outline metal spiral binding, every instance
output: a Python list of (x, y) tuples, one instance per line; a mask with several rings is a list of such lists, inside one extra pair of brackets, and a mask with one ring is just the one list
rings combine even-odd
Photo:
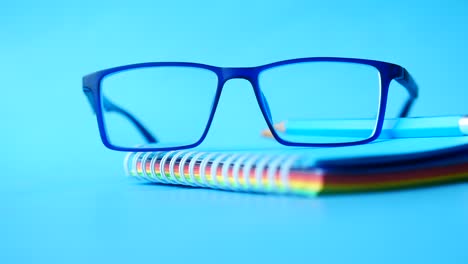
[(240, 155), (238, 154), (233, 154), (228, 157), (227, 157), (223, 163), (222, 167), (222, 171), (221, 174), (223, 178), (223, 181), (226, 183), (225, 186), (227, 189), (234, 190), (235, 188), (235, 187), (231, 182), (229, 178), (229, 169), (234, 160)]
[(188, 151), (178, 151), (180, 152), (176, 152), (171, 158), (169, 165), (169, 172), (172, 179), (171, 179), (173, 184), (183, 184), (184, 182), (180, 180), (176, 176), (174, 171), (175, 167), (175, 163), (177, 160), (177, 158), (185, 154)]
[(277, 186), (275, 181), (276, 181), (275, 177), (276, 173), (280, 170), (282, 162), (284, 161), (285, 157), (284, 155), (279, 155), (281, 156), (272, 159), (268, 165), (267, 174), (267, 184), (266, 188), (276, 191), (279, 187), (280, 186)]
[(250, 172), (252, 167), (256, 160), (260, 158), (261, 156), (257, 154), (258, 155), (254, 155), (248, 159), (245, 163), (243, 170), (243, 175), (245, 183), (244, 191), (245, 190), (247, 190), (248, 191), (252, 189), (250, 181)]
[(218, 181), (217, 176), (217, 168), (219, 164), (224, 158), (228, 156), (228, 154), (220, 154), (219, 156), (215, 158), (216, 159), (212, 162), (211, 169), (211, 176), (214, 183), (212, 186), (214, 188), (221, 188), (224, 186)]
[(206, 187), (210, 187), (212, 185), (207, 181), (206, 176), (206, 168), (207, 164), (211, 161), (211, 158), (219, 154), (215, 153), (211, 153), (207, 155), (206, 155), (202, 161), (200, 165), (200, 172), (199, 172), (201, 180), (202, 180), (202, 186)]
[[(144, 179), (148, 181), (172, 184), (179, 184), (220, 189), (247, 191), (274, 192), (289, 192), (289, 180), (290, 171), (298, 159), (298, 156), (280, 155), (243, 154), (235, 153), (230, 154), (222, 153), (213, 153), (190, 151), (169, 151), (167, 152), (153, 152), (149, 153), (139, 152), (127, 154), (124, 160), (124, 169), (127, 175), (140, 179)], [(218, 168), (221, 169), (222, 182), (218, 180)], [(211, 182), (207, 178), (207, 169), (208, 165), (211, 176)], [(137, 165), (140, 164), (142, 171), (138, 174)], [(166, 173), (165, 168), (169, 163), (169, 173)], [(232, 170), (232, 179), (230, 176), (230, 170)], [(264, 179), (265, 172), (267, 176), (265, 182)], [(195, 168), (198, 163), (198, 172)], [(149, 163), (149, 171), (146, 170)], [(175, 170), (177, 164), (178, 171)], [(176, 165), (178, 159), (180, 160)]]
[(244, 161), (245, 160), (251, 156), (252, 155), (246, 154), (244, 154), (238, 158), (236, 162), (234, 162), (233, 171), (233, 176), (235, 184), (235, 186), (233, 186), (233, 189), (238, 190), (242, 190), (243, 188), (243, 187), (240, 182), (240, 176), (239, 174), (240, 168)]
[[(196, 164), (202, 156), (206, 154), (205, 152), (199, 152), (192, 157), (189, 163), (189, 175), (191, 180), (195, 186), (201, 187), (204, 185), (198, 181), (195, 176), (194, 168)], [(199, 171), (200, 179), (201, 177), (201, 165), (200, 163)]]
[(189, 159), (193, 154), (197, 153), (193, 151), (185, 154), (184, 155), (179, 163), (179, 175), (183, 182), (183, 184), (190, 185), (190, 186), (194, 186), (196, 185), (192, 182), (187, 181), (187, 179), (185, 175), (185, 164), (188, 158)]
[(166, 175), (165, 170), (165, 166), (167, 159), (176, 151), (169, 151), (163, 155), (163, 157), (160, 162), (160, 169), (161, 177), (165, 182), (170, 184), (172, 183), (171, 179), (169, 179)]
[(152, 157), (151, 161), (150, 162), (150, 170), (152, 175), (154, 175), (157, 180), (157, 182), (161, 182), (165, 183), (167, 181), (163, 180), (163, 179), (161, 175), (161, 170), (159, 173), (159, 178), (158, 175), (157, 168), (155, 167), (155, 163), (158, 161), (159, 157), (162, 153), (160, 152), (156, 152)]
[(158, 180), (154, 180), (156, 179), (156, 175), (152, 173), (148, 174), (146, 171), (146, 162), (149, 156), (153, 154), (152, 152), (147, 152), (149, 153), (145, 153), (141, 159), (140, 163), (141, 163), (143, 178), (147, 179), (147, 180), (152, 182), (156, 182)]

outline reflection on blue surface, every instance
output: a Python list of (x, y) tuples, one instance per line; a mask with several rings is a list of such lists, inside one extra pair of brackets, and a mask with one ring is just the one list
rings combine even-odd
[[(442, 115), (467, 113), (464, 79), (468, 60), (466, 24), (468, 19), (468, 5), (463, 1), (454, 1), (441, 3), (422, 1), (360, 2), (320, 3), (313, 1), (290, 1), (279, 3), (264, 1), (158, 3), (154, 1), (134, 2), (131, 7), (115, 1), (105, 2), (82, 1), (76, 4), (56, 1), (11, 1), (3, 4), (0, 11), (2, 100), (0, 108), (3, 117), (1, 135), (3, 178), (0, 188), (0, 259), (1, 263), (32, 262), (138, 261), (169, 262), (217, 262), (218, 258), (231, 263), (259, 260), (266, 262), (354, 262), (367, 263), (384, 262), (464, 263), (468, 256), (463, 246), (467, 243), (468, 201), (466, 184), (384, 193), (322, 197), (315, 200), (138, 184), (123, 177), (122, 162), (123, 154), (106, 150), (100, 142), (96, 122), (81, 90), (81, 77), (88, 72), (119, 65), (147, 61), (193, 61), (223, 66), (250, 66), (296, 57), (323, 56), (359, 57), (395, 62), (411, 70), (422, 91), (412, 115)], [(266, 128), (250, 86), (245, 81), (233, 80), (226, 84), (213, 124), (204, 146), (277, 146), (275, 142), (259, 142), (258, 132)]]

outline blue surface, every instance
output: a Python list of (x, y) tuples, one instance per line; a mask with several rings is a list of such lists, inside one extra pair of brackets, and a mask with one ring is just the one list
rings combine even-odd
[[(76, 262), (215, 262), (221, 258), (226, 262), (236, 263), (253, 262), (259, 259), (265, 262), (372, 263), (466, 263), (468, 235), (468, 184), (460, 184), (395, 192), (321, 197), (316, 199), (255, 195), (141, 184), (123, 177), (122, 161), (124, 154), (105, 149), (99, 138), (96, 121), (81, 90), (81, 77), (86, 73), (115, 66), (146, 61), (191, 61), (223, 66), (252, 66), (296, 57), (333, 56), (367, 58), (397, 63), (408, 69), (420, 86), (420, 96), (411, 115), (442, 115), (467, 113), (465, 76), (468, 65), (467, 34), (468, 4), (462, 1), (390, 1), (383, 3), (373, 1), (324, 3), (316, 1), (289, 1), (282, 3), (268, 1), (154, 2), (132, 1), (132, 6), (125, 6), (117, 1), (82, 1), (75, 3), (56, 1), (12, 1), (1, 5), (0, 14), (0, 74), (3, 94), (0, 109), (2, 115), (1, 146), (2, 183), (0, 187), (0, 263)], [(249, 84), (241, 80), (233, 80), (226, 84), (210, 132), (202, 146), (258, 146), (258, 131), (266, 127)], [(405, 99), (402, 94), (390, 94), (390, 99)], [(389, 105), (396, 112), (401, 104)], [(242, 126), (231, 121), (241, 120)]]

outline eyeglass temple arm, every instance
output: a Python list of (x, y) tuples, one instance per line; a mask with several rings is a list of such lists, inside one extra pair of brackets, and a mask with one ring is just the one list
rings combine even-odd
[(407, 117), (412, 106), (415, 100), (418, 96), (418, 86), (415, 81), (409, 73), (405, 68), (401, 67), (402, 72), (400, 77), (395, 78), (396, 81), (404, 87), (406, 88), (409, 93), (410, 97), (409, 97), (399, 115), (399, 117)]
[(140, 121), (129, 112), (117, 105), (112, 102), (107, 98), (103, 95), (103, 108), (108, 112), (114, 112), (122, 115), (128, 119), (131, 123), (133, 123), (140, 133), (144, 136), (148, 143), (157, 143), (158, 141)]
[[(128, 119), (137, 129), (141, 133), (148, 143), (157, 143), (158, 141), (141, 122), (128, 111), (110, 101), (107, 97), (103, 96), (103, 102), (102, 100), (104, 110), (108, 112), (114, 112), (122, 115)], [(84, 88), (85, 95), (86, 95), (91, 106), (96, 113), (96, 107), (94, 103), (92, 95), (90, 90)]]
[[(438, 137), (461, 136), (468, 135), (468, 116), (454, 115), (456, 116), (413, 117), (385, 119), (379, 138), (411, 138)], [(375, 125), (375, 119), (306, 119), (304, 120), (285, 120), (274, 125), (275, 131), (284, 135), (298, 136), (341, 137), (356, 137), (365, 138), (370, 136), (373, 132)], [(262, 136), (267, 137), (274, 137), (269, 129), (262, 130)]]

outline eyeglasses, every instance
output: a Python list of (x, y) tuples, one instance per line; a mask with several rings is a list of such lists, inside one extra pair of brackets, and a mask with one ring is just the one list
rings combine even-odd
[[(399, 117), (406, 117), (418, 93), (417, 85), (407, 70), (398, 65), (379, 61), (361, 59), (322, 57), (320, 58), (301, 58), (277, 62), (261, 66), (236, 68), (226, 67), (216, 67), (197, 63), (177, 62), (159, 62), (135, 64), (107, 69), (90, 74), (83, 78), (83, 90), (96, 114), (100, 133), (104, 145), (111, 149), (125, 151), (143, 151), (174, 150), (194, 147), (200, 144), (206, 136), (212, 121), (224, 84), (229, 80), (238, 78), (247, 80), (252, 86), (259, 106), (268, 127), (262, 134), (276, 139), (279, 143), (290, 146), (303, 146), (320, 147), (347, 146), (368, 143), (378, 138), (382, 131), (390, 82), (394, 80), (403, 86), (409, 92), (409, 97), (400, 112)], [(239, 98), (238, 104), (241, 109), (244, 102)]]

